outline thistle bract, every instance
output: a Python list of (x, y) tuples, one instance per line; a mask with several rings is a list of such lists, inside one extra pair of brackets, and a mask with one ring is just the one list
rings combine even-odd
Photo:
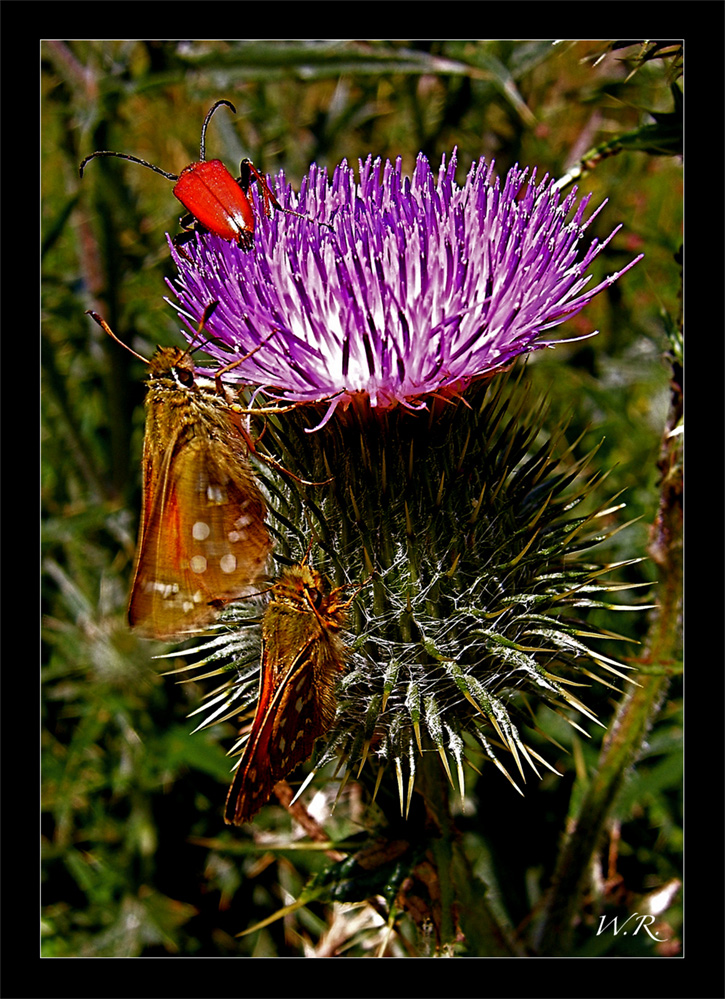
[(618, 272), (590, 289), (589, 266), (614, 235), (581, 249), (585, 231), (603, 205), (584, 219), (590, 196), (577, 203), (576, 188), (564, 198), (547, 176), (537, 184), (535, 171), (513, 167), (502, 184), (484, 160), (472, 165), (462, 187), (455, 182), (456, 152), (435, 173), (421, 153), (411, 179), (403, 175), (400, 160), (361, 162), (358, 175), (343, 161), (330, 179), (313, 165), (296, 201), (281, 175), (276, 186), (282, 204), (313, 219), (307, 221), (277, 213), (267, 220), (261, 210), (253, 250), (244, 252), (230, 242), (206, 235), (174, 255), (180, 274), (172, 285), (190, 329), (194, 331), (207, 303), (220, 302), (209, 325), (208, 353), (225, 366), (255, 352), (227, 372), (226, 379), (263, 388), (278, 399), (291, 402), (328, 400), (331, 409), (364, 392), (373, 407), (422, 406), (433, 392), (458, 393), (474, 379), (502, 367), (524, 352), (555, 345), (550, 330), (580, 311), (602, 289), (621, 276)]
[[(542, 409), (522, 406), (508, 374), (486, 385), (470, 388), (464, 400), (432, 400), (427, 413), (400, 407), (380, 411), (358, 401), (318, 427), (319, 409), (308, 405), (265, 418), (265, 443), (292, 473), (318, 481), (311, 487), (261, 467), (258, 473), (272, 499), (270, 523), (280, 567), (307, 557), (333, 580), (363, 584), (352, 606), (345, 674), (339, 683), (337, 722), (318, 746), (318, 766), (334, 761), (334, 771), (346, 763), (346, 776), (393, 771), (402, 813), (407, 814), (422, 756), (433, 751), (463, 795), (465, 760), (479, 770), (488, 760), (521, 790), (500, 757), (510, 753), (523, 781), (525, 764), (538, 774), (547, 763), (528, 742), (523, 728), (531, 716), (531, 700), (568, 717), (577, 712), (597, 724), (598, 720), (571, 688), (609, 673), (624, 680), (628, 667), (589, 648), (596, 629), (584, 621), (587, 609), (607, 607), (608, 584), (601, 575), (611, 567), (582, 560), (581, 554), (606, 537), (599, 507), (575, 517), (574, 511), (597, 485), (596, 475), (574, 487), (586, 461), (574, 462), (561, 444), (562, 434), (544, 433)], [(230, 605), (223, 624), (233, 628), (209, 647), (229, 679), (216, 693), (210, 723), (254, 706), (258, 659), (241, 664), (235, 627), (245, 628), (257, 609)]]

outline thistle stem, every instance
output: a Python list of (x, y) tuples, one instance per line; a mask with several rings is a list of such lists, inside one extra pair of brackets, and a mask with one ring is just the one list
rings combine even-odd
[(498, 924), (485, 898), (487, 888), (473, 873), (460, 834), (450, 813), (450, 788), (436, 751), (423, 752), (415, 789), (422, 794), (428, 818), (429, 849), (425, 852), (432, 868), (428, 880), (429, 886), (437, 895), (440, 916), (436, 926), (439, 952), (453, 954), (455, 949), (460, 953), (462, 944), (465, 953), (471, 956), (515, 956), (517, 952), (513, 943)]

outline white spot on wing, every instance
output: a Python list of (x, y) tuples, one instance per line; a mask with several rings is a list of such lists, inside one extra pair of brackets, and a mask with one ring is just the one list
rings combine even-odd
[(229, 553), (220, 558), (220, 567), (223, 573), (232, 573), (236, 570), (237, 564), (237, 559), (233, 554)]
[(207, 559), (201, 555), (194, 555), (190, 561), (190, 568), (192, 572), (200, 574), (206, 571), (207, 565)]

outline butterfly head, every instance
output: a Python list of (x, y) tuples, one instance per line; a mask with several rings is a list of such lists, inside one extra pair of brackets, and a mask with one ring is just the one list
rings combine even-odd
[(190, 352), (179, 347), (163, 347), (159, 346), (149, 362), (149, 381), (153, 382), (160, 379), (171, 379), (181, 387), (190, 388), (194, 386), (195, 382), (194, 364)]

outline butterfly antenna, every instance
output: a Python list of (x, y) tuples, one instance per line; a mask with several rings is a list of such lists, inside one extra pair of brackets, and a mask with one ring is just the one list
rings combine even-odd
[(189, 355), (197, 350), (202, 349), (205, 344), (209, 343), (211, 338), (203, 340), (192, 348), (193, 341), (200, 337), (205, 326), (218, 306), (220, 301), (216, 300), (209, 303), (205, 308), (191, 342), (185, 353)]
[[(314, 527), (310, 521), (309, 525), (312, 535), (311, 537), (304, 555), (300, 562), (300, 565), (304, 565), (308, 560), (311, 553), (312, 547), (315, 539), (314, 534)], [(305, 513), (306, 517), (308, 517), (308, 513), (306, 510)]]
[(147, 365), (150, 363), (147, 359), (135, 351), (118, 337), (102, 317), (97, 313), (91, 310), (86, 310), (86, 314), (90, 316), (111, 338), (128, 351), (135, 357)]

